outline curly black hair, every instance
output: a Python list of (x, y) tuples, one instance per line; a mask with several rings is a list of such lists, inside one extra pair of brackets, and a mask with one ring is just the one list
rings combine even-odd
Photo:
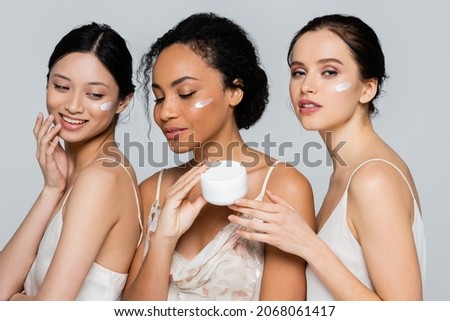
[(174, 44), (184, 44), (204, 59), (207, 64), (221, 73), (223, 86), (230, 89), (240, 87), (244, 93), (242, 101), (236, 106), (234, 114), (237, 125), (239, 129), (243, 128), (247, 129), (258, 121), (262, 115), (268, 102), (268, 83), (266, 73), (261, 67), (257, 51), (246, 32), (238, 25), (229, 19), (212, 13), (196, 13), (183, 20), (152, 44), (148, 52), (142, 57), (138, 71), (138, 78), (144, 94), (146, 113), (150, 119), (150, 108), (149, 103), (151, 75), (155, 61), (160, 53), (166, 48)]

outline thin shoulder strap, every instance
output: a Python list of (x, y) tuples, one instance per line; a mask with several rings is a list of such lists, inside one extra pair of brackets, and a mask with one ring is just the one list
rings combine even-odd
[(65, 197), (61, 206), (61, 210), (60, 210), (61, 212), (61, 214), (64, 208), (68, 198), (72, 190), (74, 185), (72, 185), (69, 189)]
[(146, 236), (146, 240), (144, 248), (143, 256), (143, 260), (145, 258), (148, 252), (150, 241), (149, 243), (150, 237), (150, 235), (156, 230), (160, 212), (159, 207), (159, 200), (162, 181), (163, 173), (164, 173), (164, 169), (162, 169), (159, 173), (157, 183), (155, 199), (153, 202), (152, 206), (149, 213), (148, 214), (148, 218)]
[(281, 161), (275, 161), (269, 168), (269, 169), (266, 174), (261, 190), (259, 194), (256, 199), (257, 200), (262, 200), (264, 196), (269, 179), (274, 169), (280, 162)]
[(157, 204), (159, 203), (160, 192), (161, 188), (163, 173), (164, 173), (164, 169), (162, 169), (159, 173), (157, 184), (156, 196), (155, 199), (154, 203)]
[(131, 183), (132, 184), (136, 202), (137, 208), (138, 220), (141, 231), (141, 232), (138, 244), (140, 244), (141, 241), (143, 236), (143, 225), (141, 215), (139, 198), (137, 190), (137, 188), (134, 183), (134, 181), (130, 173), (126, 167), (120, 162), (114, 159), (104, 157), (106, 158), (99, 158), (94, 161), (99, 161), (104, 160), (111, 161), (116, 163), (124, 169), (130, 179)]
[(397, 170), (402, 177), (405, 181), (408, 187), (413, 198), (414, 200), (415, 198), (414, 193), (412, 188), (409, 182), (406, 177), (403, 173), (397, 166), (390, 162), (384, 159), (378, 158), (374, 158), (365, 161), (356, 167), (357, 168), (353, 171), (348, 180), (346, 189), (347, 191), (351, 181), (351, 180), (356, 171), (360, 169), (361, 167), (370, 162), (377, 161), (381, 161), (390, 165)]

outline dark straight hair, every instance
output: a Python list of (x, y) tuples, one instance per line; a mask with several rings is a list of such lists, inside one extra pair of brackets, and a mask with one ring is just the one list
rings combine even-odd
[(314, 18), (310, 21), (301, 29), (297, 32), (292, 40), (288, 51), (287, 60), (290, 66), (292, 59), (292, 51), (298, 39), (304, 34), (310, 31), (316, 31), (324, 29), (331, 31), (345, 42), (352, 54), (359, 68), (360, 75), (363, 80), (376, 78), (378, 82), (376, 95), (369, 103), (368, 111), (370, 115), (378, 113), (373, 102), (379, 96), (384, 81), (387, 77), (385, 71), (385, 59), (380, 42), (374, 30), (367, 24), (357, 17), (348, 15), (333, 14)]
[(132, 81), (133, 74), (132, 57), (125, 41), (119, 34), (108, 25), (93, 22), (74, 29), (67, 34), (59, 41), (49, 59), (48, 66), (47, 83), (50, 71), (56, 62), (69, 53), (79, 52), (90, 53), (94, 54), (108, 70), (111, 73), (119, 87), (119, 98), (122, 99), (129, 94), (134, 92), (134, 85)]

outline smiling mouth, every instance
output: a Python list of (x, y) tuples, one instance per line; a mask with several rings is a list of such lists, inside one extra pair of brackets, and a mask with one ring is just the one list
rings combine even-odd
[(66, 122), (73, 125), (80, 125), (84, 124), (89, 121), (85, 120), (73, 119), (63, 115), (61, 115), (61, 118)]

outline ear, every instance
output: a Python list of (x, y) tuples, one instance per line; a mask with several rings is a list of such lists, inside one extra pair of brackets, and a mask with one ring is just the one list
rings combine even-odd
[(377, 92), (377, 90), (378, 82), (376, 78), (372, 78), (372, 79), (367, 80), (363, 83), (361, 95), (359, 101), (360, 103), (365, 104), (369, 103), (375, 96)]
[(229, 89), (230, 93), (230, 97), (229, 104), (231, 107), (234, 107), (238, 105), (242, 100), (244, 94), (243, 87), (244, 87), (243, 83), (241, 79), (235, 79), (233, 82), (233, 84), (237, 87), (231, 88)]
[(122, 112), (126, 109), (130, 102), (133, 96), (133, 93), (131, 93), (126, 96), (120, 101), (117, 109), (116, 114), (118, 114)]

